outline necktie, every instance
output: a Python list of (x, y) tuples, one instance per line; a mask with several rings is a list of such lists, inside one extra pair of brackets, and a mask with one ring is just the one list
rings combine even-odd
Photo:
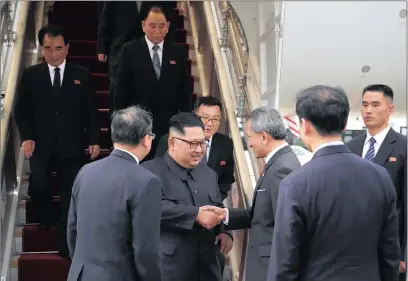
[(152, 49), (153, 49), (153, 59), (152, 59), (155, 72), (158, 79), (160, 78), (160, 74), (161, 68), (159, 56), (157, 51), (159, 48), (159, 46), (158, 45), (154, 45)]
[(369, 141), (370, 141), (369, 149), (368, 150), (364, 158), (369, 161), (373, 161), (375, 156), (375, 152), (374, 145), (376, 141), (375, 140), (372, 136)]
[(208, 161), (207, 156), (207, 152), (205, 152), (203, 159), (201, 161), (202, 163), (207, 164)]
[(54, 70), (54, 74), (53, 89), (57, 90), (58, 92), (61, 87), (61, 81), (60, 72), (60, 68), (56, 67)]

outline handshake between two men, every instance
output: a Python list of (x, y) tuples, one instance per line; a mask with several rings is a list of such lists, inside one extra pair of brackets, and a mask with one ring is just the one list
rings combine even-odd
[[(225, 208), (220, 208), (215, 206), (208, 205), (200, 207), (197, 217), (197, 221), (200, 225), (209, 230), (224, 222), (228, 223), (228, 210)], [(233, 246), (233, 241), (231, 236), (225, 233), (221, 233), (216, 236), (216, 244), (220, 241), (220, 252), (223, 254), (228, 254)]]

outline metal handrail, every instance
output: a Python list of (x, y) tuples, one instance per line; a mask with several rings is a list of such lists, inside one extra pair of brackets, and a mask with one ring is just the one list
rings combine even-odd
[(25, 158), (20, 147), (20, 140), (16, 125), (13, 116), (13, 110), (14, 104), (17, 94), (17, 86), (22, 68), (27, 65), (31, 65), (38, 62), (38, 57), (35, 47), (36, 35), (43, 23), (44, 15), (44, 2), (17, 1), (13, 1), (14, 7), (13, 13), (14, 13), (13, 23), (9, 26), (13, 26), (12, 32), (16, 35), (15, 40), (6, 52), (9, 56), (5, 62), (1, 65), (1, 69), (7, 69), (7, 74), (1, 76), (1, 89), (5, 89), (4, 104), (4, 114), (1, 120), (1, 157), (0, 161), (1, 167), (0, 188), (2, 196), (0, 203), (0, 266), (1, 280), (10, 280), (11, 272), (11, 264), (12, 258), (15, 254), (15, 234), (19, 201), (22, 197), (21, 186)]

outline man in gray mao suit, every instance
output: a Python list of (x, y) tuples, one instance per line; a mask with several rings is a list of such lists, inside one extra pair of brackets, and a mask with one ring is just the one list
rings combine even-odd
[(313, 158), (298, 170), (289, 175), (281, 182), (279, 194), (268, 277), (266, 281), (329, 281), (398, 281), (400, 253), (396, 204), (396, 193), (390, 177), (385, 169), (380, 166), (351, 153), (341, 141), (341, 135), (346, 126), (350, 108), (346, 93), (342, 89), (325, 86), (314, 86), (299, 93), (296, 100), (296, 112), (300, 120), (300, 134), (303, 142), (314, 154)]
[(68, 220), (68, 245), (72, 260), (68, 281), (162, 281), (160, 244), (161, 194), (161, 184), (160, 179), (138, 164), (149, 152), (154, 135), (152, 133), (152, 118), (147, 112), (137, 107), (130, 107), (113, 113), (111, 125), (112, 139), (115, 148), (108, 157), (84, 166), (78, 174), (74, 184)]
[(252, 281), (265, 281), (268, 273), (269, 261), (271, 250), (272, 237), (275, 223), (275, 216), (280, 181), (293, 171), (300, 167), (299, 161), (289, 145), (285, 142), (286, 134), (286, 129), (282, 118), (279, 112), (272, 108), (261, 107), (252, 111), (248, 121), (246, 122), (245, 133), (247, 137), (248, 146), (252, 148), (256, 157), (261, 158), (266, 157), (266, 164), (263, 174), (259, 179), (254, 192), (253, 198), (252, 207), (248, 209), (216, 209), (213, 207), (208, 207), (209, 210), (213, 210), (220, 214), (223, 210), (228, 212), (228, 221), (226, 221), (227, 227), (232, 230), (250, 228), (249, 241), (245, 264), (245, 280)]
[(204, 125), (198, 116), (191, 113), (181, 112), (172, 117), (170, 121), (169, 148), (165, 155), (143, 163), (142, 165), (162, 179), (162, 203), (161, 234), (163, 258), (163, 281), (222, 281), (220, 266), (216, 253), (221, 249), (215, 245), (216, 240), (220, 241), (222, 250), (226, 253), (232, 248), (232, 238), (224, 229), (222, 222), (225, 218), (210, 211), (205, 211), (200, 207), (206, 205), (222, 206), (221, 197), (217, 182), (216, 173), (204, 163), (200, 162), (205, 154), (208, 143), (204, 135)]

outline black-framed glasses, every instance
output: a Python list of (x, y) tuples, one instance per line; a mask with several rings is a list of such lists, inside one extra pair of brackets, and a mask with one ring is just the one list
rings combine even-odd
[(195, 150), (200, 144), (200, 146), (202, 149), (207, 148), (209, 144), (208, 140), (198, 141), (192, 141), (186, 140), (181, 138), (173, 137), (173, 139), (181, 140), (182, 141), (189, 144), (190, 145), (190, 149), (194, 149)]
[(205, 124), (207, 124), (210, 120), (212, 124), (218, 124), (220, 123), (220, 119), (216, 117), (212, 118), (211, 118), (208, 116), (198, 116), (202, 121)]

